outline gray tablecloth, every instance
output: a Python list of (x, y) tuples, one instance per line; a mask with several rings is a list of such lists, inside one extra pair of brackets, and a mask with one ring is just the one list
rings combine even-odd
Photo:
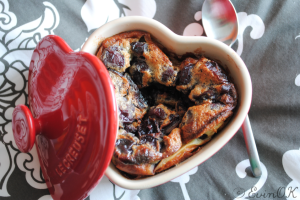
[[(263, 0), (247, 1), (232, 0), (238, 14), (240, 26), (238, 40), (232, 47), (241, 56), (248, 68), (252, 79), (253, 89), (253, 97), (249, 116), (261, 161), (263, 175), (259, 178), (254, 178), (251, 172), (242, 132), (241, 130), (218, 152), (211, 158), (191, 171), (172, 181), (154, 188), (142, 190), (126, 190), (113, 184), (105, 177), (87, 199), (95, 200), (100, 199), (108, 200), (113, 199), (127, 200), (174, 199), (261, 199), (300, 199), (300, 65), (300, 20), (299, 16), (300, 0)], [(141, 15), (156, 19), (167, 26), (174, 32), (180, 35), (204, 35), (201, 17), (202, 0), (110, 0), (64, 1), (16, 0), (12, 1), (0, 0), (0, 145), (0, 199), (15, 200), (19, 199), (42, 200), (51, 199), (42, 177), (35, 148), (29, 154), (21, 153), (14, 145), (11, 128), (11, 117), (13, 108), (19, 104), (27, 104), (27, 88), (28, 68), (32, 52), (39, 40), (49, 34), (60, 35), (74, 50), (79, 51), (86, 39), (94, 30), (107, 22), (120, 17), (134, 15)]]

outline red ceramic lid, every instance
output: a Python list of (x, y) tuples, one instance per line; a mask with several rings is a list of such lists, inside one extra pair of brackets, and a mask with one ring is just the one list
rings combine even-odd
[(29, 152), (35, 141), (43, 175), (53, 199), (68, 200), (84, 199), (88, 194), (99, 182), (110, 162), (113, 152), (118, 126), (117, 108), (114, 93), (114, 88), (104, 64), (96, 56), (83, 52), (74, 52), (59, 36), (47, 36), (40, 41), (33, 53), (30, 65), (28, 82), (30, 111), (25, 105), (18, 105), (13, 112), (13, 132), (17, 146), (23, 152)]

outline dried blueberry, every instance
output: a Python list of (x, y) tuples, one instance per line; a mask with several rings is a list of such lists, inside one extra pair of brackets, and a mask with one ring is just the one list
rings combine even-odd
[(221, 90), (220, 94), (222, 94), (229, 93), (229, 92), (231, 88), (231, 84), (223, 84), (221, 88)]
[(190, 82), (191, 76), (191, 69), (192, 69), (194, 65), (192, 64), (190, 64), (186, 66), (178, 73), (177, 80), (177, 84), (180, 85), (186, 85)]
[(142, 85), (143, 81), (143, 73), (141, 73), (149, 68), (149, 67), (145, 61), (138, 59), (140, 60), (136, 60), (133, 64), (136, 68), (131, 75), (132, 75), (132, 78), (134, 82), (138, 85)]
[(226, 94), (230, 95), (233, 99), (235, 102), (237, 97), (237, 96), (235, 88), (233, 84), (223, 84), (221, 90), (220, 94)]
[(141, 125), (140, 125), (138, 129), (138, 133), (140, 137), (143, 135), (145, 135), (153, 133), (158, 133), (160, 132), (159, 125), (157, 120), (153, 118), (147, 118), (147, 119), (143, 121)]
[(139, 60), (141, 59), (138, 60), (134, 63), (139, 71), (144, 71), (148, 69), (149, 67), (145, 61), (143, 60)]
[(217, 71), (218, 69), (217, 63), (213, 61), (207, 61), (205, 64), (207, 68), (211, 70), (212, 71)]
[(162, 79), (160, 79), (164, 82), (167, 82), (170, 78), (170, 77), (174, 76), (174, 70), (171, 68), (169, 68), (163, 72), (162, 75)]
[(128, 131), (126, 132), (135, 133), (137, 131), (137, 127), (136, 127), (132, 124), (125, 124), (124, 126), (124, 130)]
[(193, 96), (193, 98), (200, 102), (201, 102), (208, 99), (212, 100), (214, 102), (217, 97), (217, 91), (213, 88), (209, 88), (208, 90), (204, 92), (197, 96)]
[(216, 76), (223, 81), (226, 81), (227, 79), (227, 77), (224, 72), (223, 74), (222, 71), (218, 64), (214, 61), (207, 61), (205, 64), (208, 69), (213, 72)]
[(142, 79), (143, 77), (143, 73), (142, 73), (138, 71), (134, 71), (132, 75), (132, 78), (134, 82), (138, 85), (142, 85), (143, 81)]
[(144, 136), (140, 139), (140, 144), (143, 144), (148, 143), (155, 147), (156, 147), (156, 143), (157, 139), (155, 137), (148, 135)]
[(129, 111), (127, 110), (121, 110), (120, 108), (120, 120), (124, 123), (131, 123), (135, 120), (134, 119), (129, 117)]
[(121, 68), (124, 66), (125, 60), (124, 62), (124, 57), (121, 52), (120, 49), (120, 48), (112, 46), (113, 47), (108, 47), (104, 52), (103, 61), (106, 67), (107, 66), (108, 68), (112, 67), (116, 67)]
[(160, 119), (165, 119), (167, 114), (165, 112), (162, 108), (152, 108), (149, 112), (149, 116), (154, 117)]
[(134, 145), (134, 141), (126, 139), (118, 139), (116, 142), (116, 147), (123, 153), (131, 153), (132, 151), (132, 146)]
[(144, 42), (134, 42), (130, 44), (133, 51), (134, 52), (140, 55), (142, 55), (144, 51), (148, 49), (148, 44)]

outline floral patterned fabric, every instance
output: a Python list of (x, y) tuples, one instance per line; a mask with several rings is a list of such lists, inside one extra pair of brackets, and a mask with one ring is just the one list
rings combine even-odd
[[(218, 153), (204, 163), (183, 175), (165, 184), (154, 188), (142, 190), (127, 190), (111, 183), (105, 176), (87, 199), (94, 200), (112, 200), (189, 199), (277, 199), (300, 200), (300, 63), (300, 24), (299, 15), (300, 1), (232, 0), (238, 14), (240, 28), (237, 42), (232, 47), (243, 59), (249, 70), (252, 79), (253, 89), (253, 97), (249, 116), (261, 161), (262, 173), (261, 178), (254, 178), (251, 173), (250, 166), (241, 129)], [(12, 111), (17, 104), (27, 104), (28, 88), (27, 84), (29, 63), (33, 50), (40, 39), (49, 34), (60, 35), (75, 51), (79, 51), (84, 42), (95, 29), (110, 21), (120, 17), (138, 15), (156, 19), (164, 24), (174, 32), (180, 35), (199, 36), (205, 34), (202, 26), (201, 11), (203, 0), (90, 0), (82, 1), (76, 0), (68, 1), (50, 0), (46, 1), (34, 0), (27, 1), (19, 0), (0, 0), (0, 184), (0, 199), (15, 200), (21, 199), (40, 200), (47, 200), (51, 199), (41, 172), (35, 147), (28, 153), (21, 153), (17, 148), (13, 138), (11, 125)]]

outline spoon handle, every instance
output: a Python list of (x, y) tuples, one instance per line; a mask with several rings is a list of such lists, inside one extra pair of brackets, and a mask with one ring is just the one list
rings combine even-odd
[(261, 170), (260, 161), (256, 146), (256, 145), (253, 134), (249, 119), (248, 115), (247, 115), (244, 122), (243, 121), (242, 127), (244, 138), (246, 145), (247, 150), (250, 162), (252, 172), (255, 177), (260, 177), (262, 173)]

